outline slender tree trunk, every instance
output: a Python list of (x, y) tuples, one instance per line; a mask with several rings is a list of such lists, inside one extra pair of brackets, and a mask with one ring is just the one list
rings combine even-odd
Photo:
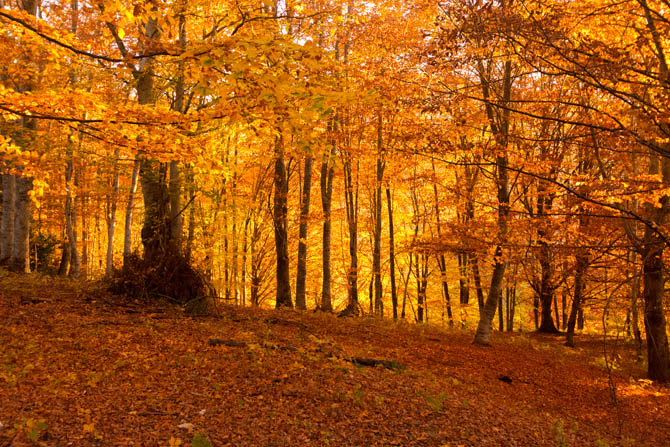
[(59, 264), (58, 272), (58, 276), (66, 276), (68, 273), (70, 261), (70, 250), (69, 245), (66, 241), (61, 244), (61, 258)]
[[(322, 293), (320, 309), (325, 312), (332, 312), (331, 281), (331, 229), (332, 225), (331, 218), (331, 210), (334, 170), (331, 159), (335, 150), (335, 143), (333, 140), (331, 151), (324, 154), (321, 169), (321, 177), (320, 181), (323, 216), (322, 262)], [(334, 119), (332, 126), (336, 131), (337, 125)]]
[(311, 154), (306, 154), (305, 159), (303, 186), (302, 191), (299, 230), (298, 255), (296, 281), (296, 308), (302, 310), (306, 310), (306, 277), (307, 247), (308, 223), (311, 193), (311, 188), (313, 161)]
[(576, 259), (573, 300), (567, 325), (566, 340), (566, 345), (574, 348), (574, 335), (576, 322), (579, 310), (582, 306), (583, 296), (585, 288), (585, 276), (589, 262), (587, 256), (583, 254), (579, 254)]
[[(181, 206), (182, 186), (181, 169), (178, 161), (174, 160), (169, 163), (169, 186), (170, 208), (170, 236), (177, 252), (181, 254), (182, 244), (183, 220)], [(175, 86), (175, 98), (173, 108), (176, 112), (184, 113), (184, 97), (185, 93), (184, 80), (184, 61), (178, 61), (178, 74)], [(186, 21), (185, 14), (186, 0), (181, 0), (181, 7), (182, 9), (179, 15), (179, 46), (183, 52), (186, 48)]]
[(464, 252), (458, 254), (459, 280), (459, 300), (460, 304), (469, 304), (469, 294), (468, 265), (468, 255)]
[(192, 250), (195, 234), (195, 205), (194, 207), (193, 202), (195, 195), (195, 186), (193, 180), (193, 176), (191, 170), (188, 170), (189, 176), (189, 201), (192, 204), (189, 206), (188, 223), (188, 231), (185, 252), (185, 258), (190, 264), (192, 255)]
[[(496, 308), (502, 294), (503, 282), (506, 264), (503, 258), (502, 245), (497, 246), (494, 259), (494, 267), (488, 296), (481, 313), (474, 343), (489, 345), (493, 319), (495, 315)], [(497, 178), (498, 226), (499, 233), (498, 237), (501, 243), (506, 242), (508, 229), (508, 219), (510, 204), (510, 195), (508, 161), (505, 151), (496, 157)], [(490, 125), (501, 151), (507, 147), (507, 139), (509, 128), (509, 108), (504, 109), (501, 114), (502, 118), (498, 122), (494, 117), (495, 113), (490, 102), (486, 102), (486, 107)], [(511, 61), (505, 61), (503, 80), (503, 94), (502, 103), (507, 105), (511, 96)], [(484, 98), (488, 100), (489, 94), (487, 80), (483, 76), (484, 71), (480, 70)]]
[(0, 242), (0, 262), (7, 262), (12, 257), (14, 245), (15, 206), (16, 189), (15, 188), (17, 176), (9, 174), (2, 174), (2, 181), (3, 192), (2, 201), (2, 217), (0, 233), (2, 238)]
[(638, 303), (640, 287), (640, 275), (637, 271), (633, 276), (632, 280), (631, 301), (631, 323), (633, 334), (636, 344), (636, 349), (638, 362), (642, 361), (642, 341), (641, 332), (639, 326), (639, 316)]
[[(437, 261), (440, 272), (441, 279), (446, 308), (450, 326), (453, 326), (453, 318), (448, 287), (446, 267), (446, 259), (444, 253), (440, 253), (437, 257)], [(434, 203), (436, 218), (436, 223), (438, 238), (441, 238), (441, 219), (437, 184), (433, 181)], [(435, 164), (433, 161), (432, 166), (434, 177), (437, 178)]]
[(170, 237), (177, 251), (181, 252), (183, 225), (183, 219), (181, 213), (181, 191), (182, 187), (181, 170), (178, 161), (171, 161), (169, 164), (169, 186), (170, 208)]
[(373, 218), (374, 224), (373, 270), (375, 289), (375, 314), (383, 317), (383, 310), (382, 299), (383, 291), (381, 279), (381, 240), (382, 218), (382, 186), (384, 167), (384, 163), (382, 159), (383, 144), (382, 123), (383, 125), (381, 110), (379, 110), (377, 116), (378, 120), (377, 125), (377, 149), (376, 172), (376, 177)]
[(551, 260), (551, 249), (548, 242), (551, 236), (548, 228), (548, 224), (547, 212), (551, 209), (552, 201), (547, 192), (545, 186), (542, 182), (538, 187), (537, 210), (537, 216), (540, 222), (538, 226), (537, 233), (539, 248), (540, 278), (539, 297), (541, 313), (540, 325), (538, 331), (545, 333), (559, 333), (552, 315), (552, 306), (554, 302), (554, 293), (555, 287), (553, 283), (554, 270)]
[[(85, 181), (84, 176), (84, 167), (80, 162), (79, 166), (75, 166), (74, 179), (75, 189), (78, 193), (73, 202), (73, 208), (78, 208), (80, 212), (81, 228), (82, 250), (79, 268), (76, 274), (73, 270), (72, 266), (74, 259), (71, 259), (71, 263), (70, 276), (77, 277), (81, 274), (81, 269), (86, 277), (89, 260), (89, 243), (88, 236), (89, 234), (86, 220), (87, 216), (87, 198)], [(73, 226), (75, 230), (75, 239), (76, 237), (76, 211), (73, 211), (72, 216), (73, 222)]]
[(470, 263), (476, 292), (478, 301), (478, 306), (480, 314), (484, 306), (484, 299), (483, 288), (481, 282), (481, 277), (479, 267), (479, 260), (478, 255), (474, 254), (471, 256)]
[(246, 305), (247, 289), (247, 270), (248, 248), (248, 230), (250, 219), (250, 217), (246, 217), (244, 224), (243, 237), (242, 250), (241, 291), (241, 296), (242, 306), (245, 307)]
[[(389, 258), (390, 270), (391, 292), (393, 316), (394, 321), (398, 319), (398, 302), (395, 271), (395, 253), (394, 234), (393, 211), (390, 188), (386, 187), (386, 193), (389, 223)], [(450, 320), (451, 322), (451, 308), (448, 306)]]
[(567, 294), (565, 290), (564, 290), (562, 294), (561, 308), (562, 320), (562, 329), (565, 331), (567, 328), (567, 321), (568, 317), (567, 310)]
[(413, 259), (411, 251), (409, 254), (409, 266), (407, 270), (407, 274), (404, 278), (403, 284), (404, 286), (403, 294), (403, 298), (401, 310), (401, 314), (400, 318), (404, 321), (406, 314), (406, 305), (409, 289), (409, 279), (411, 275), (412, 269)]
[(63, 256), (59, 273), (61, 275), (66, 275), (68, 272), (68, 264), (70, 267), (70, 272), (73, 277), (78, 277), (81, 263), (78, 248), (76, 245), (76, 216), (73, 204), (72, 184), (73, 180), (74, 162), (74, 155), (71, 150), (68, 156), (68, 161), (66, 166), (65, 179), (66, 198), (65, 203), (65, 224), (66, 228), (67, 242), (64, 246), (64, 250), (67, 249), (67, 256)]
[(123, 252), (124, 264), (126, 263), (131, 253), (132, 231), (132, 218), (134, 203), (134, 199), (138, 184), (139, 173), (141, 161), (138, 157), (134, 162), (131, 178), (131, 182), (126, 209), (124, 233), (124, 250)]
[(342, 313), (356, 315), (359, 313), (358, 281), (358, 177), (354, 180), (352, 169), (351, 159), (347, 155), (343, 164), (345, 191), (345, 203), (349, 236), (349, 247), (350, 265), (347, 273), (348, 291), (348, 306)]
[(383, 317), (383, 306), (382, 302), (383, 288), (381, 278), (381, 240), (382, 218), (382, 204), (381, 183), (384, 169), (382, 160), (378, 157), (377, 162), (377, 173), (374, 206), (374, 219), (375, 225), (374, 229), (373, 264), (374, 286), (374, 306), (376, 315)]
[(286, 307), (293, 308), (291, 296), (289, 269), (288, 238), (287, 217), (288, 183), (288, 176), (286, 171), (284, 150), (282, 137), (278, 136), (275, 142), (274, 198), (273, 211), (273, 218), (275, 238), (276, 256), (277, 260), (276, 267), (276, 308)]
[(503, 315), (504, 311), (503, 300), (503, 293), (501, 292), (498, 303), (499, 330), (501, 333), (504, 329), (504, 319)]
[(119, 177), (118, 162), (119, 150), (116, 148), (114, 156), (115, 157), (113, 173), (113, 188), (111, 200), (110, 211), (107, 222), (108, 231), (106, 261), (105, 273), (107, 277), (111, 276), (113, 269), (114, 236), (116, 221), (116, 215), (119, 190)]

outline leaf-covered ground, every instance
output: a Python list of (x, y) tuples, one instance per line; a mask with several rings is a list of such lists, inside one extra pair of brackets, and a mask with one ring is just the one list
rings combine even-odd
[[(641, 380), (642, 370), (625, 362), (631, 353), (619, 347), (620, 367), (613, 372), (617, 401), (615, 407), (602, 357), (602, 343), (578, 337), (583, 349), (568, 350), (559, 338), (495, 334), (492, 349), (471, 345), (472, 333), (364, 319), (346, 319), (314, 313), (223, 308), (219, 317), (191, 318), (174, 308), (144, 305), (104, 294), (94, 288), (47, 279), (6, 277), (0, 281), (0, 446), (232, 446), (285, 446), (308, 445), (355, 446), (495, 446), (670, 445), (670, 397), (667, 389)], [(355, 357), (392, 360), (407, 367), (401, 370), (358, 366), (346, 360)], [(209, 346), (211, 337), (248, 342), (242, 347)]]

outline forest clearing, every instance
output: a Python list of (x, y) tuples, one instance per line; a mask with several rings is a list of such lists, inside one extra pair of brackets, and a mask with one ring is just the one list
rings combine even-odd
[[(148, 305), (66, 281), (43, 279), (28, 284), (15, 276), (3, 276), (0, 291), (0, 409), (0, 446), (177, 446), (207, 446), (199, 436), (216, 446), (292, 446), (297, 445), (354, 446), (661, 446), (670, 443), (670, 391), (644, 379), (644, 369), (635, 363), (633, 347), (621, 340), (608, 346), (614, 367), (611, 389), (603, 359), (603, 344), (599, 337), (586, 337), (577, 350), (565, 347), (559, 337), (534, 334), (500, 335), (493, 347), (473, 346), (471, 332), (369, 319), (340, 318), (327, 314), (222, 307), (218, 315), (191, 318), (172, 306)], [(368, 367), (342, 360), (357, 357), (386, 359), (398, 363), (396, 368)], [(247, 346), (209, 346), (212, 338), (247, 342)]]

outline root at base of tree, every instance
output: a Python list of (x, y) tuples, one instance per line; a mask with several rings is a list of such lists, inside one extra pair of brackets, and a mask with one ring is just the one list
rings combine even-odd
[(109, 289), (112, 293), (121, 294), (145, 300), (166, 299), (172, 303), (185, 306), (188, 312), (198, 314), (207, 313), (212, 303), (210, 299), (216, 296), (216, 291), (209, 281), (182, 256), (164, 257), (158, 265), (150, 264), (135, 254), (125, 260), (123, 268), (114, 272)]

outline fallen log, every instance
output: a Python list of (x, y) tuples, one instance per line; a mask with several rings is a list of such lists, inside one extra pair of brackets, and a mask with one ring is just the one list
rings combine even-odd
[[(406, 367), (398, 362), (389, 360), (358, 357), (347, 357), (330, 353), (325, 357), (330, 358), (335, 358), (358, 365), (372, 367), (381, 366), (387, 369), (398, 371), (406, 369)], [(211, 346), (246, 347), (253, 345), (257, 345), (267, 349), (297, 352), (298, 348), (290, 346), (284, 346), (261, 342), (262, 343), (253, 343), (236, 340), (212, 338), (207, 342)], [(311, 351), (317, 353), (322, 352), (318, 350)]]

